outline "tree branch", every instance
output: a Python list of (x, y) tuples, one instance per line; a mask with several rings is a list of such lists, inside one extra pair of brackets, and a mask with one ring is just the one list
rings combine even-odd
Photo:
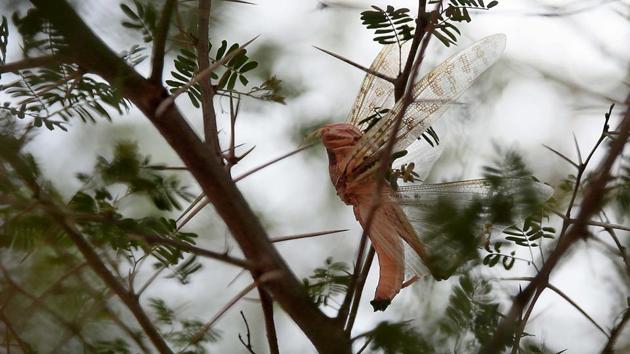
[(270, 354), (280, 354), (274, 319), (273, 306), (273, 299), (266, 292), (263, 288), (259, 287), (258, 289), (265, 321), (266, 334), (268, 342)]
[[(332, 319), (324, 315), (310, 299), (301, 284), (271, 243), (260, 222), (217, 159), (213, 157), (211, 150), (201, 141), (172, 102), (173, 96), (169, 97), (165, 88), (149, 82), (124, 63), (81, 19), (65, 0), (30, 0), (46, 15), (48, 19), (65, 37), (75, 58), (87, 69), (119, 87), (122, 95), (132, 101), (150, 120), (186, 165), (231, 232), (246, 257), (257, 265), (258, 270), (251, 273), (255, 278), (264, 273), (279, 272), (282, 276), (263, 285), (308, 337), (320, 353), (351, 353), (351, 345), (342, 328)], [(212, 66), (196, 77), (207, 75)], [(159, 106), (162, 111), (160, 115), (157, 111)], [(222, 59), (229, 60), (229, 54)], [(231, 53), (238, 54), (239, 49)], [(220, 61), (213, 64), (221, 65)]]
[[(211, 85), (209, 76), (199, 81), (201, 96), (201, 103), (205, 141), (214, 154), (215, 159), (219, 157), (220, 151), (217, 128), (216, 115), (213, 104), (214, 94), (214, 90)], [(199, 71), (202, 71), (209, 67), (209, 22), (211, 7), (211, 0), (199, 0), (198, 19), (197, 46), (196, 44)]]
[(173, 246), (183, 251), (208, 258), (217, 260), (240, 267), (246, 269), (253, 269), (254, 265), (248, 261), (232, 257), (225, 253), (216, 252), (191, 245), (181, 241), (155, 235), (143, 234), (141, 235), (137, 234), (133, 234), (130, 236), (134, 236), (139, 239), (151, 244), (161, 244)]
[(0, 74), (5, 73), (12, 72), (16, 72), (22, 70), (29, 69), (37, 67), (48, 66), (62, 63), (67, 62), (67, 58), (58, 54), (54, 54), (56, 55), (51, 55), (31, 58), (27, 58), (14, 62), (0, 65)]
[(162, 84), (162, 78), (164, 66), (165, 49), (171, 17), (176, 4), (176, 0), (166, 0), (162, 9), (153, 42), (152, 61), (151, 67), (152, 71), (149, 80), (150, 81), (156, 84)]
[[(560, 260), (577, 241), (588, 236), (587, 225), (593, 214), (600, 210), (607, 184), (610, 179), (610, 170), (618, 157), (622, 152), (630, 134), (630, 108), (625, 113), (619, 128), (620, 133), (610, 146), (608, 153), (597, 169), (592, 181), (585, 191), (579, 212), (573, 223), (564, 236), (560, 238), (556, 247), (543, 266), (541, 270), (525, 289), (516, 296), (509, 311), (500, 323), (494, 336), (488, 345), (482, 347), (479, 353), (499, 353), (504, 345), (510, 342), (517, 319), (523, 308), (529, 303), (533, 296), (543, 290), (548, 284), (550, 274)], [(630, 105), (630, 95), (626, 99), (626, 103)], [(534, 306), (536, 302), (532, 301), (530, 307)]]

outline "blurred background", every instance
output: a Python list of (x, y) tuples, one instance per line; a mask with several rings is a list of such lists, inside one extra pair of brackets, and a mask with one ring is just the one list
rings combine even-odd
[[(444, 154), (431, 171), (428, 181), (450, 181), (482, 177), (482, 167), (495, 157), (497, 146), (519, 150), (539, 180), (556, 187), (573, 168), (543, 147), (543, 143), (575, 159), (574, 136), (584, 154), (600, 135), (604, 114), (612, 103), (617, 103), (612, 126), (625, 108), (622, 103), (628, 93), (628, 73), (630, 58), (630, 1), (528, 1), (502, 1), (490, 12), (471, 12), (473, 22), (459, 26), (463, 33), (458, 45), (447, 48), (433, 39), (421, 69), (423, 73), (480, 38), (496, 33), (507, 34), (507, 48), (502, 58), (448, 112), (442, 124)], [(260, 63), (253, 75), (264, 81), (272, 74), (282, 81), (286, 105), (244, 98), (236, 127), (240, 151), (256, 148), (232, 170), (234, 177), (296, 148), (310, 129), (328, 123), (346, 120), (364, 73), (313, 48), (321, 47), (368, 66), (381, 48), (361, 23), (360, 13), (372, 5), (406, 7), (416, 11), (416, 1), (294, 0), (257, 0), (255, 5), (213, 1), (211, 41), (245, 42), (255, 36), (261, 35), (248, 49), (249, 56)], [(280, 236), (335, 229), (349, 229), (343, 233), (276, 244), (300, 279), (308, 276), (329, 257), (352, 264), (362, 231), (349, 206), (342, 204), (329, 180), (327, 156), (321, 144), (251, 175), (237, 184), (272, 236)], [(93, 170), (97, 155), (112, 157), (113, 141), (135, 140), (153, 161), (176, 167), (182, 164), (150, 123), (134, 108), (129, 114), (95, 124), (73, 123), (69, 131), (42, 131), (27, 148), (36, 156), (45, 172), (64, 195), (69, 198), (81, 185), (74, 174)], [(599, 323), (607, 327), (623, 307), (625, 285), (611, 270), (610, 258), (591, 243), (581, 243), (553, 274), (551, 282), (566, 293)], [(143, 295), (145, 300), (157, 295), (184, 317), (206, 321), (252, 280), (236, 268), (201, 258), (203, 269), (192, 276), (190, 284), (182, 288), (175, 278), (160, 277)], [(592, 353), (600, 350), (607, 339), (562, 298), (550, 291), (543, 294), (525, 331), (555, 350), (571, 353)], [(367, 331), (383, 320), (412, 320), (418, 328), (444, 310), (450, 287), (457, 279), (438, 282), (423, 280), (402, 291), (386, 312), (373, 313), (369, 304), (379, 275), (375, 261), (364, 292), (354, 333)], [(252, 330), (252, 345), (262, 353), (267, 349), (257, 292), (253, 292), (224, 315), (216, 325), (223, 339), (209, 347), (210, 352), (244, 352), (237, 338), (246, 331), (238, 310), (244, 311)], [(139, 42), (139, 35), (120, 26), (123, 16), (117, 0), (75, 0), (74, 6), (113, 50), (120, 52)], [(222, 222), (208, 205), (185, 229), (199, 234), (199, 245), (216, 250), (241, 254)], [(276, 313), (281, 352), (289, 353), (315, 352), (311, 344), (278, 307)], [(216, 98), (222, 146), (227, 147), (229, 137), (229, 99)], [(183, 95), (176, 102), (192, 126), (202, 134), (201, 115)], [(123, 206), (126, 213), (137, 216), (158, 212), (135, 200)], [(505, 302), (518, 292), (519, 282), (496, 282)], [(2, 12), (26, 11), (27, 1), (5, 1)], [(533, 276), (535, 269), (519, 261), (510, 275)], [(7, 62), (21, 58), (16, 42), (10, 42)], [(186, 172), (178, 173), (196, 195), (200, 191)], [(490, 279), (505, 275), (497, 268), (483, 268)], [(136, 67), (144, 76), (149, 73), (148, 60)], [(139, 277), (149, 278), (153, 272), (148, 265)], [(606, 150), (601, 150), (595, 156), (594, 165)], [(627, 245), (630, 234), (619, 234)], [(530, 258), (525, 248), (522, 258)], [(328, 312), (334, 313), (334, 302)]]

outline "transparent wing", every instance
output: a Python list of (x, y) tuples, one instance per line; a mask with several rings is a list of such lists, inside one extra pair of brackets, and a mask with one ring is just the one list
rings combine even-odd
[[(498, 60), (505, 47), (506, 36), (501, 33), (484, 38), (468, 48), (446, 60), (428, 74), (414, 86), (413, 101), (402, 114), (402, 124), (396, 138), (394, 151), (399, 151), (405, 148), (424, 133), (429, 126), (445, 112), (449, 103), (453, 101), (472, 85), (473, 81)], [(354, 161), (354, 166), (359, 166), (356, 161), (364, 161), (371, 164), (373, 155), (379, 152), (386, 144), (391, 135), (396, 116), (403, 109), (403, 102), (399, 101), (388, 113), (385, 117), (377, 122), (357, 143), (351, 156), (347, 162)]]
[[(553, 188), (529, 179), (512, 178), (493, 181), (483, 179), (444, 183), (401, 186), (396, 192), (390, 192), (388, 201), (399, 206), (415, 231), (415, 235), (428, 254), (422, 261), (408, 252), (406, 263), (416, 274), (425, 275), (427, 266), (436, 278), (447, 278), (463, 262), (475, 254), (482, 236), (499, 233), (510, 225), (521, 223), (531, 212), (533, 205), (537, 205), (549, 199), (553, 193)], [(496, 209), (509, 211), (505, 219), (498, 218)]]
[[(414, 171), (417, 174), (416, 179), (420, 181), (424, 181), (428, 175), (436, 161), (438, 160), (444, 150), (443, 145), (434, 143), (431, 145), (423, 140), (416, 140), (406, 148), (407, 154), (400, 158), (395, 160), (391, 167), (394, 169), (398, 169), (402, 167), (402, 165), (407, 165), (413, 162), (415, 166)], [(444, 136), (442, 131), (436, 129), (439, 137), (443, 140)]]
[[(367, 73), (363, 81), (359, 92), (347, 121), (358, 126), (362, 132), (367, 128), (368, 124), (367, 122), (359, 124), (360, 121), (374, 114), (376, 110), (382, 108), (391, 109), (394, 105), (394, 85), (387, 81)], [(370, 69), (396, 79), (400, 71), (401, 58), (406, 58), (409, 51), (410, 45), (406, 44), (401, 49), (395, 44), (384, 46), (372, 63)]]

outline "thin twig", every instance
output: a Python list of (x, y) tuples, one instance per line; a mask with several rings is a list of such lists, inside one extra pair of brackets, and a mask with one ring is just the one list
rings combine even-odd
[(367, 73), (387, 81), (393, 84), (396, 82), (396, 78), (393, 78), (356, 63), (342, 56), (327, 50), (321, 48), (316, 46), (313, 47), (317, 49), (342, 61), (351, 65)]
[(131, 236), (151, 244), (162, 244), (176, 247), (181, 250), (197, 255), (217, 260), (243, 268), (248, 269), (252, 269), (253, 267), (250, 261), (235, 258), (230, 256), (225, 253), (221, 253), (197, 247), (181, 241), (156, 235), (135, 233), (130, 235)]
[[(209, 204), (209, 200), (201, 194), (197, 197), (178, 219), (178, 231), (182, 228), (202, 209)], [(316, 144), (308, 144), (274, 159), (254, 168), (233, 179), (235, 183), (267, 167), (286, 158), (296, 154), (311, 147)]]
[(271, 238), (271, 242), (274, 243), (287, 241), (292, 240), (308, 238), (320, 236), (325, 235), (334, 234), (344, 232), (349, 230), (347, 229), (339, 229), (337, 230), (333, 230), (316, 232), (287, 236), (283, 236)]
[(259, 278), (255, 280), (237, 294), (225, 305), (207, 322), (193, 335), (191, 337), (190, 344), (196, 344), (202, 339), (205, 334), (220, 318), (224, 314), (242, 298), (253, 289), (258, 286), (265, 282), (281, 276), (278, 272), (274, 272), (262, 274)]
[(248, 352), (252, 354), (256, 354), (253, 350), (253, 348), (251, 344), (251, 337), (249, 325), (243, 311), (240, 311), (241, 316), (244, 322), (246, 327), (246, 331), (247, 343), (243, 340), (241, 335), (239, 332), (238, 336), (239, 340), (247, 350)]
[[(570, 304), (576, 309), (585, 317), (603, 334), (608, 338), (610, 338), (610, 336), (592, 317), (567, 295), (558, 288), (549, 282), (546, 287), (555, 292)], [(531, 281), (535, 278), (531, 277), (509, 277), (507, 278), (500, 278), (497, 280), (518, 281)]]
[[(22, 340), (18, 333), (12, 325), (9, 319), (5, 315), (1, 310), (0, 312), (0, 321), (4, 322), (5, 325), (8, 331), (13, 337), (24, 354), (34, 353), (29, 344)], [(11, 346), (7, 337), (6, 343), (7, 345), (7, 353), (9, 353), (8, 346)]]
[(363, 268), (357, 280), (357, 284), (354, 292), (354, 296), (351, 307), (345, 327), (345, 330), (348, 335), (351, 333), (357, 314), (363, 289), (372, 263), (375, 255), (375, 251), (373, 247), (370, 246)]
[[(532, 297), (540, 293), (548, 283), (550, 274), (560, 260), (577, 241), (588, 236), (587, 223), (591, 218), (601, 207), (606, 186), (610, 179), (610, 171), (613, 165), (623, 150), (630, 135), (630, 109), (625, 112), (624, 117), (619, 127), (620, 134), (610, 145), (609, 151), (596, 170), (597, 172), (586, 190), (585, 190), (580, 209), (575, 221), (570, 229), (567, 222), (563, 230), (568, 230), (559, 240), (555, 249), (548, 258), (541, 270), (522, 292), (515, 298), (509, 311), (501, 321), (491, 341), (480, 349), (479, 353), (498, 353), (511, 338), (515, 338), (515, 344), (520, 338), (520, 333), (513, 334), (514, 326), (518, 315), (527, 304), (532, 309), (536, 302)], [(611, 111), (607, 114), (603, 132), (608, 130), (608, 119)], [(584, 164), (588, 163), (594, 152), (592, 150)], [(570, 218), (570, 210), (572, 205), (570, 203), (567, 218)], [(601, 137), (596, 144), (598, 147), (603, 139)], [(626, 103), (630, 103), (630, 94), (626, 99)]]
[(339, 321), (345, 325), (348, 320), (348, 317), (356, 286), (359, 278), (363, 263), (363, 259), (367, 244), (368, 238), (367, 234), (363, 234), (357, 251), (357, 255), (355, 259), (354, 269), (343, 301), (339, 309), (337, 316), (338, 321)]
[(579, 165), (563, 154), (554, 149), (549, 146), (545, 144), (543, 144), (544, 147), (563, 159), (572, 165), (577, 169), (579, 170)]

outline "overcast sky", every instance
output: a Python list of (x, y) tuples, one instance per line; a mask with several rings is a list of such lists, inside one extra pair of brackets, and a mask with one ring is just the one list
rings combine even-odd
[[(503, 1), (489, 13), (472, 13), (473, 23), (459, 26), (464, 34), (458, 47), (446, 49), (437, 41), (433, 41), (423, 68), (425, 72), (445, 58), (488, 34), (506, 33), (508, 46), (502, 59), (463, 98), (447, 117), (452, 123), (448, 131), (457, 139), (444, 141), (445, 157), (429, 177), (438, 181), (480, 177), (480, 167), (492, 157), (493, 143), (521, 150), (540, 179), (553, 185), (571, 170), (566, 164), (542, 148), (543, 143), (574, 157), (572, 132), (586, 152), (598, 137), (603, 116), (612, 100), (622, 101), (628, 92), (622, 83), (627, 74), (630, 57), (630, 25), (616, 13), (623, 1), (608, 1), (606, 5), (566, 17), (540, 17), (553, 10), (543, 4), (577, 4), (566, 11), (591, 6), (596, 1)], [(235, 176), (296, 147), (295, 130), (325, 120), (332, 122), (345, 120), (363, 78), (363, 73), (312, 48), (317, 45), (368, 66), (381, 47), (371, 40), (372, 34), (361, 25), (359, 12), (374, 4), (387, 5), (386, 1), (330, 1), (323, 10), (312, 0), (258, 0), (256, 6), (226, 3), (212, 16), (219, 24), (210, 36), (217, 43), (222, 39), (242, 43), (257, 35), (261, 36), (251, 47), (252, 57), (264, 46), (274, 46), (271, 71), (299, 93), (284, 105), (244, 100), (237, 126), (237, 142), (256, 149), (235, 168)], [(306, 276), (328, 256), (351, 263), (361, 232), (350, 208), (338, 201), (328, 176), (326, 155), (320, 145), (308, 152), (281, 162), (238, 183), (240, 188), (263, 219), (270, 235), (284, 235), (348, 227), (344, 234), (277, 245), (300, 277)], [(110, 139), (137, 139), (154, 160), (176, 165), (177, 158), (146, 120), (135, 110), (128, 116), (115, 118), (113, 123), (86, 125), (75, 123), (69, 133), (57, 132), (42, 134), (30, 147), (61, 190), (69, 197), (78, 185), (72, 175), (93, 168), (95, 154), (111, 155)], [(567, 262), (552, 277), (552, 283), (568, 294), (606, 328), (610, 326), (612, 304), (620, 300), (609, 296), (614, 278), (607, 260), (598, 252), (581, 245), (573, 257), (580, 262)], [(147, 296), (159, 296), (186, 315), (206, 320), (251, 280), (244, 274), (226, 288), (226, 284), (239, 273), (237, 269), (206, 261), (204, 271), (194, 277), (191, 285), (182, 288), (172, 279), (156, 283)], [(556, 350), (567, 349), (569, 353), (590, 353), (600, 348), (605, 338), (573, 308), (555, 294), (547, 291), (538, 303), (528, 330)], [(378, 321), (421, 318), (426, 302), (439, 309), (449, 282), (423, 283), (402, 291), (387, 312), (373, 314), (368, 302), (373, 295), (378, 272), (375, 267), (367, 283), (355, 333), (372, 328)], [(140, 38), (122, 30), (110, 19), (121, 16), (117, 1), (83, 0), (81, 10), (112, 48), (121, 51)], [(237, 333), (244, 330), (238, 311), (243, 309), (256, 330), (253, 334), (254, 345), (262, 354), (265, 345), (258, 304), (244, 301), (227, 313), (217, 325), (224, 337), (214, 352), (221, 352), (238, 344)], [(238, 250), (222, 223), (215, 219), (211, 207), (192, 223), (189, 230), (199, 232), (205, 246), (221, 250), (228, 244), (238, 254)], [(298, 329), (288, 321), (278, 321), (281, 351), (289, 353), (313, 349)], [(200, 116), (183, 96), (176, 101), (194, 127), (201, 133)], [(516, 293), (517, 283), (497, 284), (511, 295)], [(396, 6), (414, 8), (416, 1), (396, 1)], [(532, 275), (532, 269), (520, 265), (518, 275)], [(217, 103), (218, 110), (227, 109), (228, 101), (220, 99)], [(143, 209), (129, 205), (129, 212), (142, 215)], [(64, 160), (57, 152), (71, 151)], [(16, 45), (12, 42), (12, 54), (17, 55)], [(225, 115), (220, 127), (227, 128)], [(222, 139), (229, 137), (224, 129)], [(139, 69), (146, 73), (146, 64)]]

